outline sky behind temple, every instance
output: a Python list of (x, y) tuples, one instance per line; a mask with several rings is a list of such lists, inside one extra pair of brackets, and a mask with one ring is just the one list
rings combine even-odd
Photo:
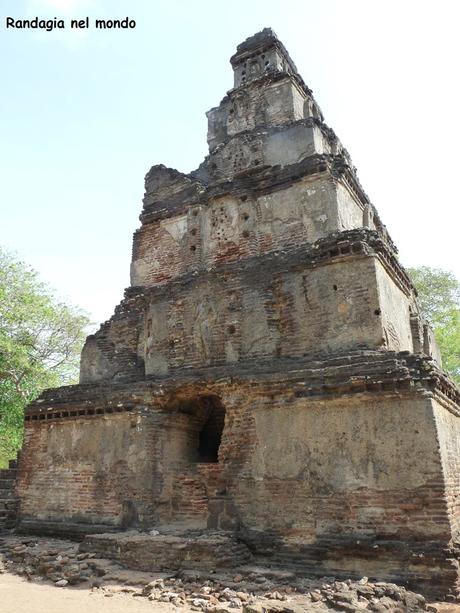
[[(407, 266), (427, 265), (451, 270), (460, 278), (458, 167), (460, 88), (458, 75), (460, 3), (453, 0), (247, 0), (168, 0), (0, 0), (0, 243), (35, 268), (60, 296), (84, 308), (96, 323), (109, 318), (128, 284), (132, 234), (139, 224), (144, 175), (153, 164), (163, 163), (187, 173), (198, 166), (207, 152), (205, 111), (218, 104), (233, 82), (229, 60), (239, 42), (265, 27), (272, 27), (284, 43), (331, 126), (350, 153), (364, 187), (399, 248), (401, 262)], [(134, 30), (41, 31), (5, 29), (5, 17), (24, 18), (133, 18), (138, 23)]]

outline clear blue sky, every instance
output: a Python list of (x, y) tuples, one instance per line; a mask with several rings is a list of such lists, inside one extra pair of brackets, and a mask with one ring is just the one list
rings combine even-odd
[[(109, 317), (128, 283), (132, 233), (139, 224), (144, 175), (152, 164), (163, 163), (187, 172), (198, 166), (206, 152), (206, 110), (217, 105), (233, 82), (229, 59), (240, 41), (264, 27), (273, 27), (288, 49), (323, 110), (327, 124), (333, 127), (351, 154), (365, 188), (398, 245), (402, 262), (407, 266), (424, 264), (453, 270), (460, 277), (458, 167), (460, 90), (458, 77), (460, 4), (453, 1), (395, 0), (235, 0), (231, 1), (169, 0), (0, 0), (0, 242), (34, 267), (59, 294), (86, 309), (96, 323)], [(46, 17), (134, 18), (138, 27), (127, 31), (58, 31), (5, 30), (5, 17), (25, 18)]]

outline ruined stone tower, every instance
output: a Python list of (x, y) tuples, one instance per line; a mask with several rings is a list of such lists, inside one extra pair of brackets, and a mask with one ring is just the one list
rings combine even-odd
[(261, 559), (318, 573), (356, 573), (418, 583), (429, 579), (442, 590), (457, 590), (456, 547), (460, 517), (460, 481), (459, 391), (442, 372), (431, 330), (419, 313), (414, 288), (395, 255), (395, 247), (358, 180), (348, 153), (323, 121), (322, 113), (280, 40), (267, 28), (239, 45), (231, 59), (235, 84), (219, 105), (208, 112), (209, 155), (197, 170), (187, 175), (158, 164), (146, 174), (141, 226), (134, 236), (130, 287), (110, 320), (88, 338), (82, 354), (80, 384), (47, 391), (25, 411), (26, 436), (19, 469), (20, 529), (56, 533), (86, 533), (134, 527), (203, 528), (232, 531)]

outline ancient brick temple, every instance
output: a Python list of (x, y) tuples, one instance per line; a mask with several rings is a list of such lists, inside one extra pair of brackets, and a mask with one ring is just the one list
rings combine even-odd
[(26, 410), (24, 446), (18, 473), (19, 529), (60, 534), (85, 534), (130, 528), (209, 529), (229, 531), (257, 557), (271, 564), (290, 565), (306, 572), (367, 575), (419, 584), (429, 580), (443, 591), (457, 590), (457, 541), (460, 525), (460, 447), (459, 392), (442, 371), (432, 332), (419, 313), (414, 288), (396, 256), (396, 248), (360, 184), (348, 153), (324, 120), (319, 107), (276, 34), (267, 28), (239, 45), (231, 59), (235, 84), (218, 106), (207, 113), (209, 154), (196, 171), (185, 174), (158, 164), (146, 174), (141, 226), (134, 235), (130, 285), (111, 319), (87, 339), (82, 355), (80, 384), (47, 391)]

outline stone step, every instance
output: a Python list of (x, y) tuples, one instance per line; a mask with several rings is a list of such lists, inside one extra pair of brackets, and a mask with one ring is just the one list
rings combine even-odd
[(16, 509), (18, 505), (18, 501), (16, 499), (12, 498), (13, 499), (0, 499), (0, 510), (7, 510)]
[(17, 469), (0, 469), (0, 479), (16, 479), (17, 471)]
[(6, 521), (17, 518), (16, 517), (16, 509), (12, 509), (8, 510), (0, 510), (0, 527)]
[(18, 500), (13, 498), (14, 499), (0, 499), (0, 508), (11, 509), (17, 508), (18, 504)]
[(79, 547), (82, 552), (93, 552), (101, 555), (101, 557), (115, 560), (124, 565), (134, 569), (149, 572), (184, 569), (211, 569), (240, 566), (244, 564), (248, 564), (252, 557), (248, 547), (236, 540), (235, 536), (226, 532), (215, 532), (193, 536), (187, 531), (183, 533), (179, 532), (174, 533), (153, 535), (134, 533), (87, 535)]
[(15, 527), (17, 514), (18, 502), (15, 491), (17, 471), (17, 459), (9, 460), (9, 468), (1, 469), (0, 472), (0, 530), (11, 529)]
[(16, 494), (14, 489), (8, 489), (0, 488), (0, 500), (5, 499), (12, 499), (16, 497)]
[(14, 489), (15, 485), (15, 479), (13, 478), (0, 478), (0, 490), (9, 489)]

